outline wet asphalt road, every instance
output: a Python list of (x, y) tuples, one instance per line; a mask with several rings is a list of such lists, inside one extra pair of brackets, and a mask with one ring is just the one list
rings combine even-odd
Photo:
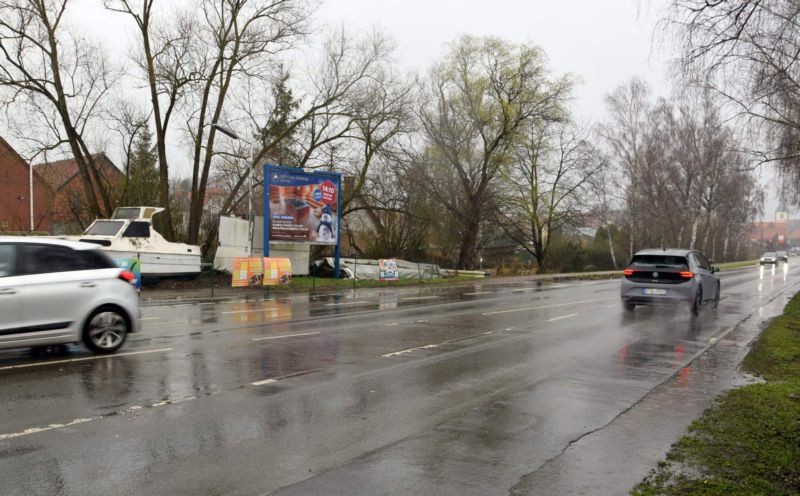
[(365, 290), (326, 295), (144, 307), (142, 333), (133, 335), (120, 354), (97, 358), (79, 347), (63, 347), (35, 355), (29, 350), (0, 352), (0, 493), (12, 495), (204, 494), (622, 494), (641, 478), (715, 394), (731, 385), (737, 364), (762, 320), (778, 312), (800, 282), (795, 266), (772, 269), (749, 268), (722, 274), (723, 300), (718, 311), (708, 306), (699, 318), (691, 318), (687, 310), (638, 308), (632, 316), (625, 316), (618, 301), (619, 281), (581, 281), (542, 285), (524, 281), (495, 281), (466, 286)]

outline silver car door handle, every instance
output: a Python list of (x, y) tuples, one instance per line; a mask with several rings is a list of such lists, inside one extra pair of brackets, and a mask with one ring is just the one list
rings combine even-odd
[(92, 282), (84, 282), (80, 284), (81, 289), (82, 288), (92, 288), (96, 287), (96, 284)]
[(12, 295), (17, 293), (17, 291), (13, 289), (7, 288), (5, 289), (0, 289), (0, 295)]

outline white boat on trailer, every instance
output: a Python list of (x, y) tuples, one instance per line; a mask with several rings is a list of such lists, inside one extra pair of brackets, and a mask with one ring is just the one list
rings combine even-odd
[(117, 207), (111, 219), (96, 219), (80, 236), (68, 238), (97, 244), (114, 259), (139, 259), (142, 279), (153, 279), (183, 277), (194, 277), (201, 272), (201, 251), (199, 246), (170, 242), (152, 228), (152, 217), (163, 211), (163, 208), (142, 206), (142, 207)]

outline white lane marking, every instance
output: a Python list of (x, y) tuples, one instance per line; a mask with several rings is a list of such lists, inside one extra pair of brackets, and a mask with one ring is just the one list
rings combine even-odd
[(416, 300), (433, 299), (442, 298), (439, 296), (432, 295), (434, 296), (424, 296), (412, 297), (408, 297), (400, 298), (403, 300)]
[(400, 324), (397, 322), (393, 322), (395, 323), (389, 323), (383, 325), (385, 326), (396, 326)]
[(154, 320), (159, 320), (162, 318), (160, 317), (148, 317), (144, 318), (140, 318), (139, 320), (141, 321)]
[(430, 345), (425, 345), (408, 349), (390, 353), (381, 355), (381, 356), (386, 358), (395, 356), (399, 356), (408, 353), (424, 349), (428, 349), (435, 348), (439, 346), (438, 344), (428, 344)]
[(493, 294), (493, 292), (491, 291), (481, 291), (477, 292), (461, 293), (464, 295), (478, 295), (489, 294)]
[(525, 292), (533, 290), (537, 288), (519, 288), (511, 291), (512, 293), (521, 292)]
[(552, 322), (556, 321), (573, 317), (579, 315), (576, 313), (572, 314), (570, 314), (552, 318), (551, 319), (547, 319), (547, 322)]
[(602, 301), (606, 301), (618, 298), (600, 298), (598, 299), (582, 300), (578, 301), (568, 302), (558, 304), (548, 305), (533, 307), (529, 307), (506, 310), (487, 312), (480, 314), (484, 316), (508, 313), (523, 311), (543, 309), (553, 308), (578, 304)]
[(251, 385), (255, 386), (259, 386), (269, 384), (276, 382), (278, 382), (274, 379), (267, 379), (260, 381), (252, 382)]
[(26, 429), (23, 431), (15, 433), (4, 434), (0, 434), (0, 440), (10, 439), (31, 434), (68, 427), (75, 425), (97, 420), (102, 417), (92, 417), (88, 418), (79, 418), (63, 424), (51, 424), (45, 427), (37, 427)]
[(295, 337), (304, 336), (317, 335), (321, 333), (318, 331), (314, 331), (316, 332), (298, 333), (281, 335), (261, 337), (259, 338), (252, 338), (251, 341), (257, 341), (270, 340)]
[(0, 367), (0, 370), (5, 370), (41, 366), (85, 361), (94, 360), (115, 358), (115, 357), (136, 355), (154, 353), (158, 353), (172, 351), (174, 348), (163, 348), (159, 349), (147, 350), (122, 353), (118, 353), (110, 355), (103, 355), (79, 358), (60, 360), (48, 361)]

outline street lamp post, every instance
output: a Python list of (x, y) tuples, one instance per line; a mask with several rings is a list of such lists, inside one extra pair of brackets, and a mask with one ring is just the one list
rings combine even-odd
[(33, 232), (34, 230), (34, 216), (33, 193), (33, 164), (29, 162), (29, 204), (30, 226), (30, 231)]

